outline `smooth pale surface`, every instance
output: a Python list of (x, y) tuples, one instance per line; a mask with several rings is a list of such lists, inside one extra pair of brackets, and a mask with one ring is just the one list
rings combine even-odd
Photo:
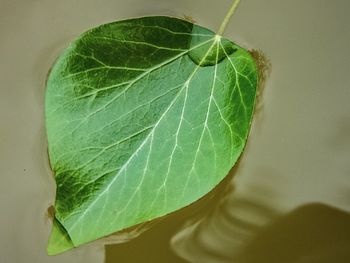
[(202, 197), (212, 189), (228, 174), (243, 150), (250, 126), (256, 96), (257, 74), (255, 63), (249, 52), (202, 27), (177, 18), (153, 17), (130, 19), (102, 25), (83, 34), (66, 49), (53, 66), (48, 79), (45, 101), (45, 113), (50, 161), (57, 184), (55, 208), (55, 218), (62, 227), (54, 230), (49, 243), (48, 253), (55, 254), (63, 251), (71, 244), (62, 244), (65, 229), (75, 247), (121, 230), (165, 215), (186, 206)]
[[(348, 160), (350, 143), (349, 98), (349, 84), (348, 71), (350, 64), (347, 54), (350, 41), (348, 31), (350, 2), (346, 0), (328, 1), (322, 0), (298, 1), (262, 0), (243, 0), (226, 32), (226, 37), (265, 51), (273, 64), (272, 74), (264, 92), (262, 117), (256, 118), (241, 168), (237, 174), (236, 187), (243, 199), (251, 201), (254, 206), (246, 206), (244, 202), (237, 200), (243, 210), (239, 214), (245, 219), (257, 218), (259, 222), (265, 218), (263, 225), (272, 223), (275, 218), (265, 217), (260, 208), (270, 207), (286, 215), (295, 208), (310, 202), (323, 202), (350, 212), (348, 175), (350, 170)], [(190, 15), (204, 26), (214, 29), (218, 28), (221, 18), (232, 1), (207, 1), (204, 5), (202, 0), (158, 1), (105, 1), (103, 6), (97, 1), (78, 0), (74, 1), (24, 1), (0, 0), (1, 57), (0, 64), (0, 77), (2, 84), (0, 88), (0, 164), (2, 182), (0, 186), (1, 225), (0, 252), (0, 262), (103, 262), (103, 252), (85, 246), (55, 257), (46, 257), (46, 246), (51, 224), (44, 216), (48, 206), (54, 202), (54, 179), (49, 177), (50, 171), (44, 162), (47, 150), (44, 145), (43, 108), (44, 82), (47, 71), (61, 49), (80, 33), (98, 24), (130, 17), (156, 14), (171, 15)], [(155, 227), (149, 231), (151, 235), (147, 242), (139, 243), (132, 241), (122, 246), (113, 246), (108, 249), (106, 261), (111, 262), (144, 262), (145, 258), (153, 257), (155, 262), (173, 262), (171, 253), (159, 253), (158, 248), (170, 239), (170, 231), (177, 231), (172, 224), (167, 228)], [(195, 243), (197, 249), (194, 255), (219, 259), (221, 254), (241, 251), (241, 245), (247, 242), (241, 235), (231, 234), (224, 222), (214, 224), (221, 225), (229, 237), (238, 239), (238, 246), (222, 246), (213, 253)], [(266, 257), (257, 262), (271, 263), (269, 257), (276, 251), (275, 246), (269, 246)], [(209, 244), (218, 244), (217, 237), (210, 235), (205, 238)], [(227, 203), (226, 207), (231, 211), (237, 210), (237, 204)], [(254, 228), (249, 228), (252, 237), (258, 234)], [(284, 229), (286, 235), (291, 235), (294, 229)], [(183, 220), (184, 216), (175, 219), (178, 226)], [(295, 255), (291, 248), (286, 255)], [(255, 254), (255, 250), (251, 250), (249, 254)], [(226, 241), (219, 244), (230, 244)]]

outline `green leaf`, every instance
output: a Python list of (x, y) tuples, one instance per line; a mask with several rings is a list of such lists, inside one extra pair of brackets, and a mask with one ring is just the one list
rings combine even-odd
[(128, 227), (160, 217), (193, 203), (211, 190), (226, 176), (239, 157), (245, 145), (251, 123), (256, 94), (257, 72), (254, 60), (247, 51), (207, 29), (179, 19), (167, 17), (145, 17), (102, 25), (83, 34), (66, 49), (54, 66), (48, 79), (46, 95), (46, 122), (50, 160), (57, 184), (56, 208), (55, 218), (59, 224), (59, 232), (55, 226), (49, 244), (51, 254), (97, 239)]
[(52, 230), (47, 251), (49, 255), (54, 255), (63, 252), (72, 248), (74, 248), (74, 246), (68, 234), (64, 228), (56, 219), (53, 220)]

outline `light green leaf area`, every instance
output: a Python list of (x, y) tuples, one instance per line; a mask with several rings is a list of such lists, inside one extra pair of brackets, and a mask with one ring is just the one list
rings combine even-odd
[(163, 216), (194, 202), (210, 191), (226, 176), (241, 154), (248, 136), (256, 96), (257, 72), (255, 62), (247, 51), (207, 29), (179, 19), (167, 17), (144, 17), (102, 25), (83, 34), (66, 49), (54, 66), (48, 79), (46, 95), (46, 122), (50, 160), (57, 184), (55, 223), (50, 240), (48, 250), (50, 254), (56, 254), (131, 226)]

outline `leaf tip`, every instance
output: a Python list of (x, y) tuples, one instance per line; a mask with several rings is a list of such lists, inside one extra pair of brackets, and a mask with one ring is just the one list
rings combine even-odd
[(54, 218), (52, 229), (48, 242), (47, 249), (47, 254), (50, 256), (56, 255), (62, 253), (71, 249), (75, 247), (69, 236), (67, 232), (64, 228), (56, 218)]

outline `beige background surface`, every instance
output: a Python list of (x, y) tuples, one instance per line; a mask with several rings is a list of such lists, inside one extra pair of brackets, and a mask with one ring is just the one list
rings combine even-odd
[[(245, 46), (262, 50), (272, 63), (272, 70), (261, 101), (263, 108), (255, 118), (247, 149), (233, 181), (234, 189), (199, 222), (179, 230), (179, 226), (186, 221), (186, 215), (170, 217), (147, 232), (144, 236), (123, 245), (109, 247), (106, 262), (181, 262), (174, 253), (193, 262), (349, 262), (350, 240), (350, 162), (350, 82), (349, 78), (350, 60), (349, 52), (350, 40), (350, 2), (346, 0), (298, 0), (292, 1), (270, 0), (243, 0), (226, 32), (225, 36)], [(63, 48), (80, 33), (102, 23), (143, 15), (190, 15), (200, 24), (216, 30), (231, 1), (187, 0), (172, 1), (158, 0), (116, 0), (112, 1), (82, 0), (69, 1), (37, 0), (0, 0), (0, 174), (0, 262), (104, 262), (104, 246), (91, 244), (56, 257), (46, 257), (46, 246), (50, 225), (46, 210), (54, 201), (55, 186), (47, 162), (43, 116), (44, 83), (48, 69)]]

